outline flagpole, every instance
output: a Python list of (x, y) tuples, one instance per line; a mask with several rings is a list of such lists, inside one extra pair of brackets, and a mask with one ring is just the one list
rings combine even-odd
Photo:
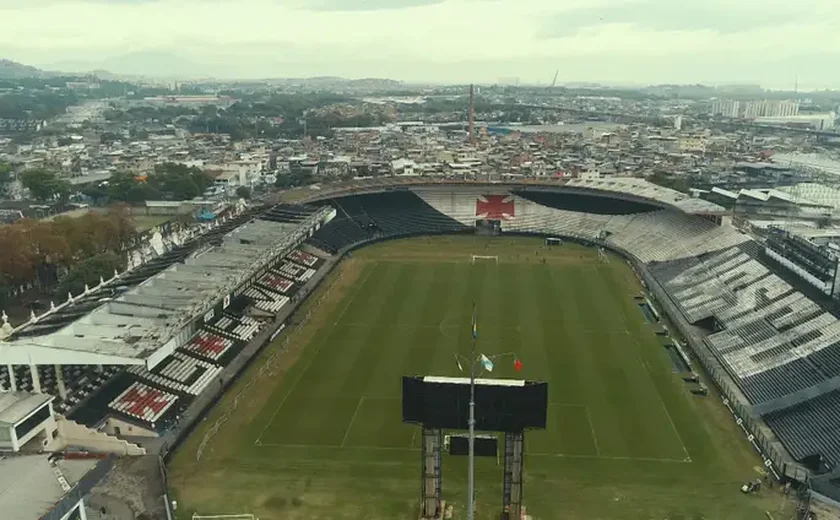
[(474, 520), (474, 453), (475, 431), (475, 367), (477, 358), (476, 355), (476, 341), (477, 337), (476, 328), (476, 311), (474, 303), (473, 324), (471, 350), (471, 359), (469, 417), (468, 425), (469, 429), (468, 441), (469, 445), (468, 461), (468, 497), (467, 520)]

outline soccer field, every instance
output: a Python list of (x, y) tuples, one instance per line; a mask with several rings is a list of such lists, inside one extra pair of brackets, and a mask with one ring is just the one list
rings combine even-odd
[[(472, 303), (478, 306), (478, 350), (489, 355), (513, 353), (523, 362), (522, 372), (515, 372), (512, 357), (499, 358), (492, 376), (548, 381), (549, 385), (548, 429), (526, 433), (524, 504), (534, 518), (607, 519), (759, 519), (779, 510), (778, 497), (768, 492), (759, 497), (747, 497), (737, 490), (743, 481), (758, 477), (760, 463), (715, 395), (700, 398), (689, 393), (657, 336), (633, 298), (642, 288), (625, 262), (615, 256), (600, 262), (595, 250), (573, 245), (546, 248), (539, 239), (517, 238), (437, 237), (388, 242), (362, 249), (341, 264), (326, 285), (307, 302), (312, 318), (268, 348), (178, 452), (170, 465), (170, 482), (183, 519), (192, 514), (253, 513), (260, 518), (343, 519), (417, 518), (420, 489), (419, 427), (401, 423), (401, 375), (460, 375), (454, 354), (469, 354)], [(501, 507), (501, 468), (495, 459), (477, 459), (478, 518), (497, 518)], [(466, 458), (444, 455), (443, 494), (459, 519), (464, 517)], [(237, 393), (236, 407), (196, 460), (197, 449), (210, 424), (232, 407)], [(260, 368), (284, 340), (287, 350), (260, 372)], [(499, 256), (499, 261), (469, 262), (472, 254)]]

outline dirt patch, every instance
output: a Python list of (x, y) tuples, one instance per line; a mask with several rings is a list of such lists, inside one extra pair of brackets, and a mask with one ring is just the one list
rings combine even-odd
[(131, 520), (139, 514), (146, 514), (147, 518), (154, 520), (164, 520), (166, 516), (162, 500), (163, 488), (160, 477), (157, 455), (147, 455), (140, 457), (128, 457), (118, 460), (114, 467), (105, 478), (92, 490), (91, 495), (94, 499), (92, 503), (97, 504), (97, 508), (103, 508), (117, 518)]
[(812, 512), (816, 513), (816, 518), (823, 520), (840, 520), (840, 509), (816, 501), (812, 501), (810, 508)]

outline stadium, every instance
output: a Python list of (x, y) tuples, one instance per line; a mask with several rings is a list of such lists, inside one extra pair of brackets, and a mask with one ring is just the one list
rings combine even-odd
[[(529, 432), (524, 448), (523, 503), (532, 518), (764, 518), (767, 511), (794, 511), (797, 499), (765, 493), (748, 496), (739, 490), (745, 482), (789, 484), (803, 497), (840, 498), (836, 481), (840, 451), (840, 321), (793, 281), (768, 267), (761, 244), (732, 228), (723, 207), (636, 179), (482, 183), (416, 177), (361, 180), (288, 192), (278, 204), (246, 209), (211, 228), (16, 329), (4, 328), (0, 377), (11, 402), (0, 415), (11, 450), (83, 450), (128, 456), (158, 453), (168, 464), (168, 513), (184, 519), (196, 514), (272, 518), (415, 518), (421, 515), (421, 428), (402, 422), (400, 379), (407, 375), (462, 376), (456, 359), (469, 348), (472, 304), (477, 308), (478, 348), (498, 361), (492, 377), (548, 382), (547, 428)], [(486, 457), (476, 463), (478, 518), (498, 518), (502, 510), (502, 472), (499, 458)], [(455, 518), (463, 517), (466, 475), (465, 457), (444, 455), (442, 495)]]

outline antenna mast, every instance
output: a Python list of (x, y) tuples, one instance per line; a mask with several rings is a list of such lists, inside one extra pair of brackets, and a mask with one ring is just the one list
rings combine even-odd
[(475, 146), (474, 122), (475, 116), (475, 110), (474, 103), (475, 105), (474, 92), (474, 85), (470, 84), (470, 100), (468, 118), (468, 122), (469, 142), (471, 146)]

